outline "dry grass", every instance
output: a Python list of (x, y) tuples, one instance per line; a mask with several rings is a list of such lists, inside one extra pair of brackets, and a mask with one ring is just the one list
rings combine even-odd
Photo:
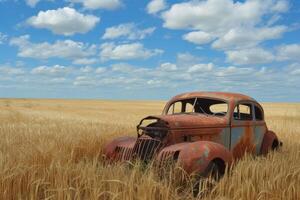
[[(143, 116), (151, 114), (159, 114), (163, 108), (164, 102), (137, 102), (115, 101), (43, 100), (1, 99), (0, 107), (0, 199), (193, 199), (188, 182), (184, 187), (180, 187), (182, 183), (171, 173), (167, 174), (161, 179), (151, 167), (141, 170), (138, 164), (131, 166), (118, 164), (114, 165), (105, 164), (101, 156), (103, 145), (109, 140), (120, 135), (135, 135), (135, 126)], [(205, 198), (210, 199), (300, 199), (300, 104), (276, 104), (268, 103), (264, 105), (268, 127), (278, 134), (284, 145), (283, 150), (271, 154), (266, 157), (253, 158), (249, 156), (237, 163), (235, 167), (213, 188)]]

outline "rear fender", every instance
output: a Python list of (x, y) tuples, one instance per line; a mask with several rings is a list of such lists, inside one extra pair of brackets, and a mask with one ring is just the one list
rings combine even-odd
[(173, 159), (177, 159), (179, 164), (186, 172), (190, 174), (194, 172), (200, 173), (204, 171), (207, 167), (210, 162), (215, 159), (220, 159), (226, 164), (230, 165), (232, 161), (232, 155), (223, 145), (216, 143), (208, 141), (198, 141), (191, 143), (181, 143), (173, 145), (163, 149), (158, 156), (158, 160), (162, 160), (166, 158), (166, 152), (173, 152)]
[(277, 141), (278, 142), (277, 146), (282, 145), (281, 141), (280, 143), (276, 135), (273, 131), (267, 131), (264, 136), (260, 152), (262, 155), (266, 155), (272, 148), (273, 143)]
[(124, 136), (125, 137), (120, 137), (115, 139), (109, 143), (104, 147), (104, 155), (109, 159), (113, 159), (117, 157), (118, 152), (116, 152), (116, 147), (120, 147), (133, 148), (134, 145), (136, 141), (136, 137), (132, 137)]

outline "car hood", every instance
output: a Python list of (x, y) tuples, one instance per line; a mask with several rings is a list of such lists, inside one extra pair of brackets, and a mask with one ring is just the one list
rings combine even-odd
[(228, 126), (228, 121), (226, 117), (221, 117), (208, 115), (200, 114), (186, 114), (182, 113), (184, 114), (163, 115), (155, 115), (146, 117), (145, 119), (156, 119), (161, 120), (166, 122), (169, 128), (173, 129), (190, 128), (214, 127), (224, 127)]

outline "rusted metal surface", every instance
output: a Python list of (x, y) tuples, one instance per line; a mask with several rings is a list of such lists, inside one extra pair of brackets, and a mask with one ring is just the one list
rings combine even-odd
[(255, 148), (254, 133), (254, 127), (250, 126), (247, 126), (243, 127), (236, 127), (232, 128), (232, 153), (234, 158), (237, 159), (241, 158), (245, 153), (247, 153), (254, 154), (255, 152), (256, 146)]
[(222, 159), (226, 163), (230, 165), (232, 161), (232, 155), (229, 150), (220, 144), (214, 142), (206, 141), (196, 141), (198, 142), (185, 143), (181, 143), (169, 146), (165, 148), (161, 151), (157, 157), (158, 162), (163, 162), (164, 160), (173, 159), (176, 154), (176, 152), (180, 152), (177, 159), (178, 164), (188, 173), (199, 172), (205, 170), (209, 163), (211, 161), (215, 159)]
[[(263, 118), (264, 116), (263, 109), (259, 103), (252, 98), (248, 96), (240, 94), (219, 92), (192, 92), (178, 95), (172, 98), (166, 105), (161, 115), (148, 116), (141, 120), (137, 127), (138, 134), (137, 138), (127, 137), (123, 137), (115, 140), (106, 146), (105, 153), (108, 159), (125, 161), (123, 160), (139, 159), (144, 161), (155, 160), (162, 166), (170, 160), (176, 162), (182, 166), (188, 173), (197, 172), (201, 173), (208, 167), (209, 163), (216, 159), (227, 164), (242, 157), (246, 153), (250, 153), (255, 155), (262, 154), (266, 154), (278, 138), (273, 132), (269, 131)], [(226, 103), (228, 106), (228, 110), (220, 116), (210, 113), (206, 113), (198, 103), (203, 113), (184, 113), (168, 114), (168, 111), (175, 102), (188, 100), (185, 102), (195, 99), (194, 107), (198, 99), (207, 104), (202, 107), (207, 110), (210, 105), (214, 102), (219, 103)], [(240, 114), (239, 105), (247, 105), (249, 108), (249, 113)], [(255, 110), (261, 111), (260, 116), (256, 116)], [(149, 120), (148, 126), (143, 124)], [(241, 118), (237, 118), (237, 113)], [(238, 111), (235, 111), (236, 107)]]
[[(133, 148), (136, 142), (136, 139), (137, 138), (124, 136), (116, 139), (106, 145), (104, 149), (105, 155), (108, 159), (115, 160), (128, 160), (131, 158), (131, 151)], [(130, 155), (128, 155), (129, 153)], [(125, 159), (126, 158), (128, 159)]]
[(277, 140), (278, 142), (278, 139), (276, 135), (273, 131), (268, 131), (264, 136), (261, 148), (261, 154), (265, 155), (266, 154), (272, 149), (273, 142)]
[(203, 116), (195, 115), (159, 115), (155, 116), (151, 116), (154, 118), (159, 119), (168, 123), (169, 127), (171, 130), (176, 129), (193, 129), (209, 127), (218, 127), (223, 128), (228, 126), (229, 124), (227, 119), (225, 118), (216, 117), (201, 115)]
[(158, 139), (151, 138), (150, 136), (144, 135), (140, 137), (139, 137), (132, 151), (132, 156), (141, 160), (148, 161), (152, 159), (153, 157), (161, 147), (162, 146), (162, 142)]

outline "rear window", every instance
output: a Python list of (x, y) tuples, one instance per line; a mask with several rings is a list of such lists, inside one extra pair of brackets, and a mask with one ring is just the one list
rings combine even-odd
[(261, 109), (257, 106), (255, 104), (255, 119), (258, 120), (263, 120), (263, 113)]

